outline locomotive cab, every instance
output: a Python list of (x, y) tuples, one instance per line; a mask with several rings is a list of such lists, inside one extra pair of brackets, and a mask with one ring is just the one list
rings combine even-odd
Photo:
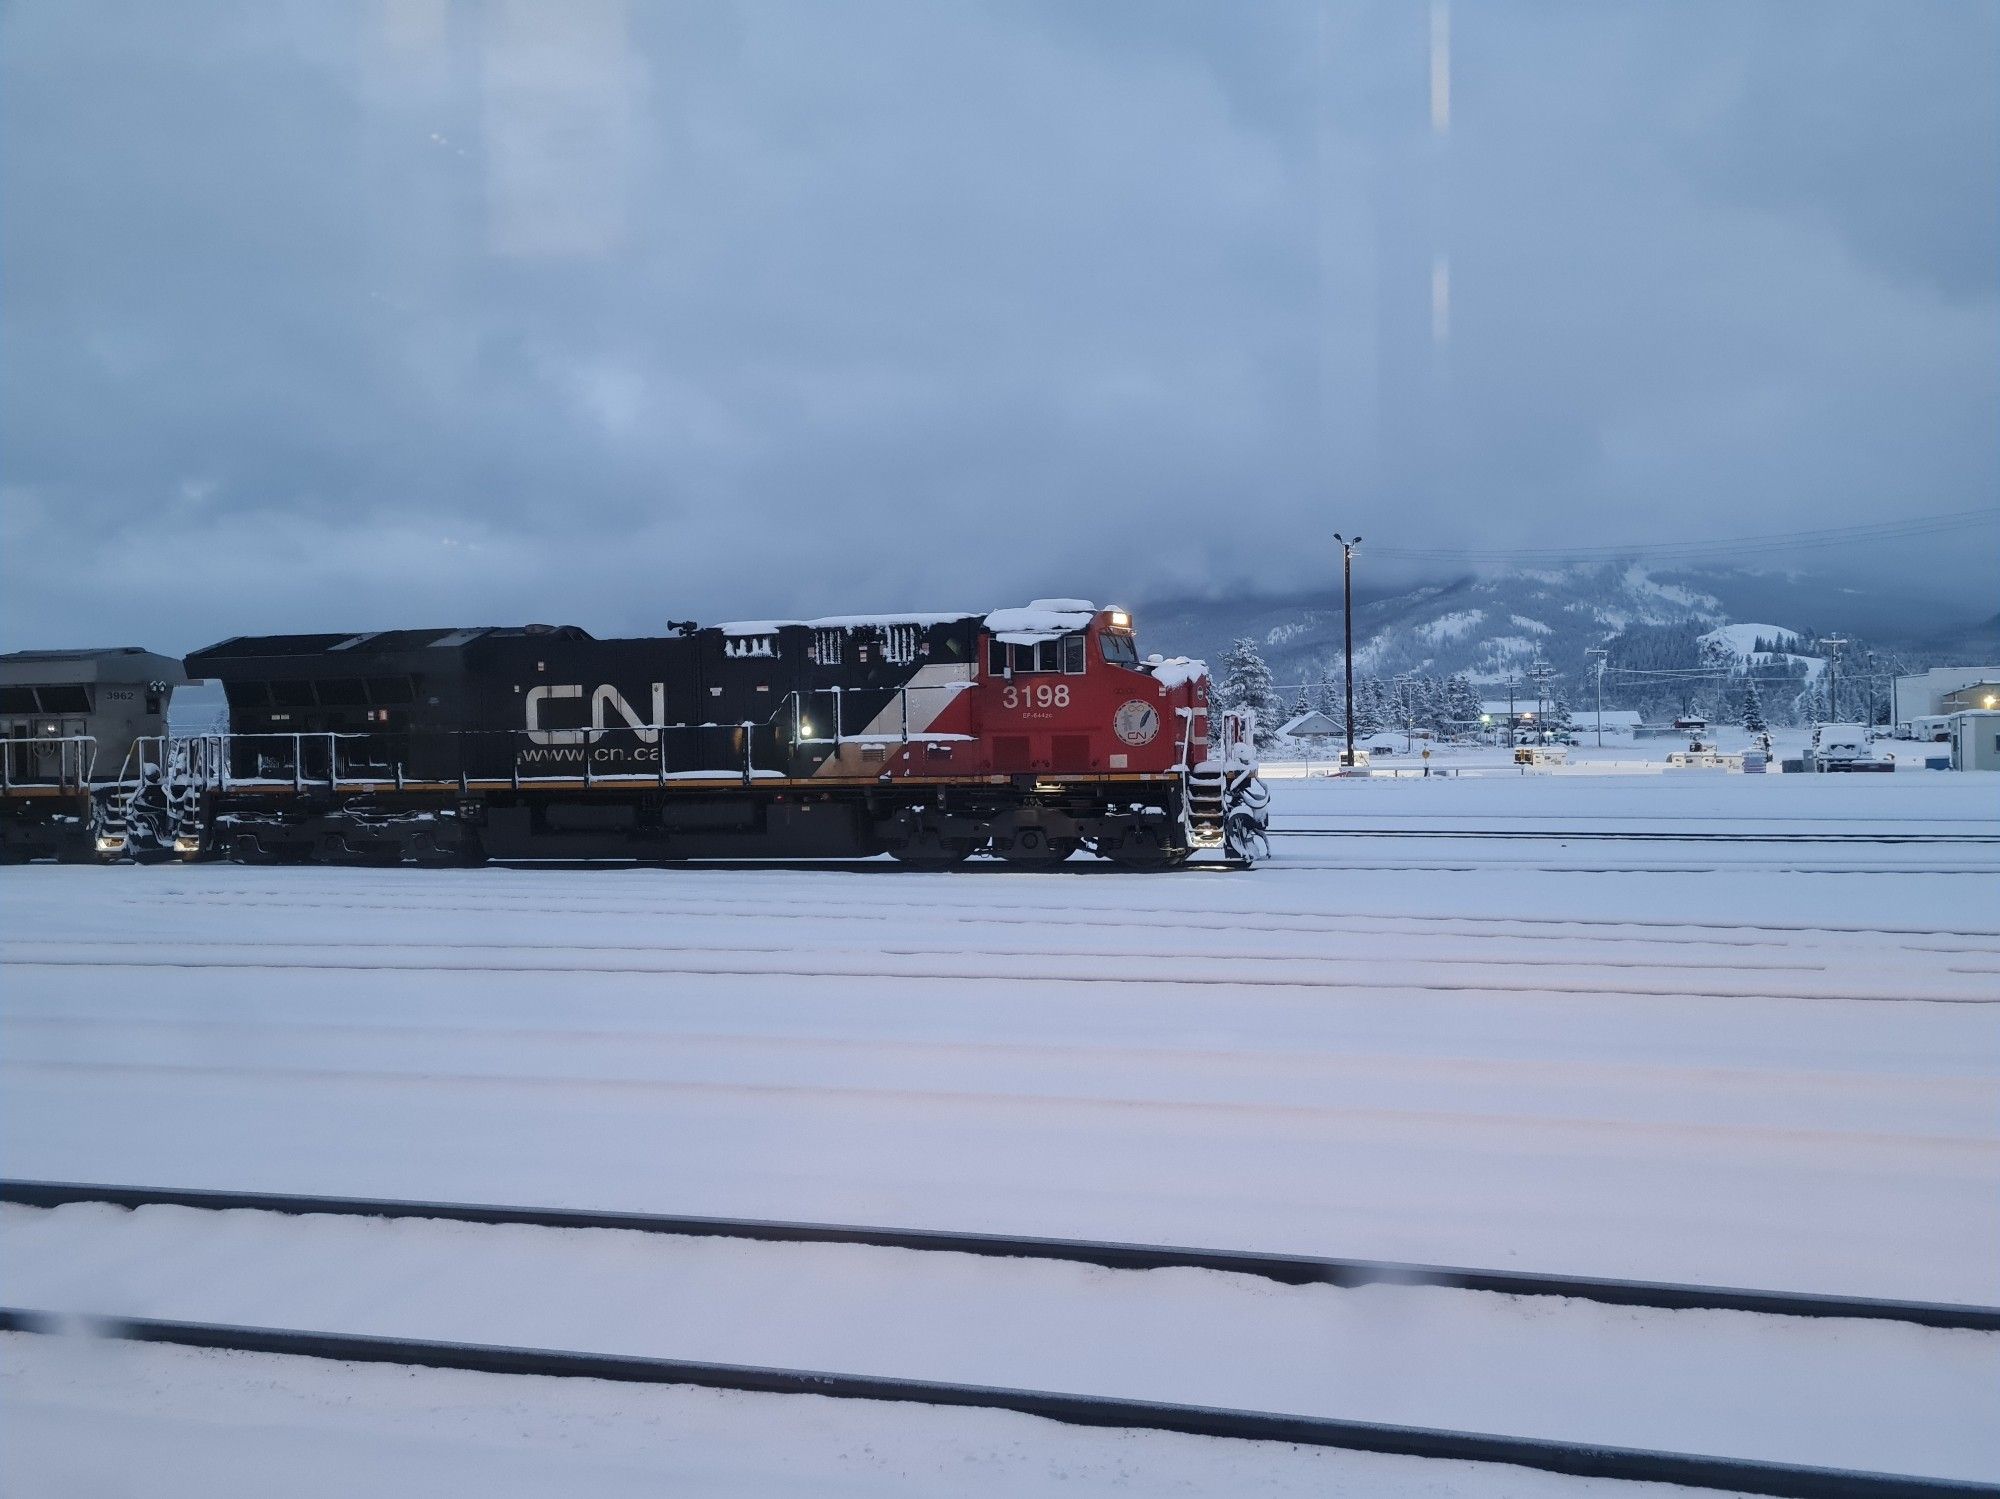
[(985, 677), (979, 732), (990, 739), (991, 769), (1003, 773), (1078, 776), (1164, 773), (1186, 762), (1189, 753), (1207, 742), (1205, 676), (1161, 672), (1140, 658), (1130, 613), (1119, 607), (1099, 608), (1080, 600), (1039, 600), (1024, 609), (996, 611), (986, 617)]

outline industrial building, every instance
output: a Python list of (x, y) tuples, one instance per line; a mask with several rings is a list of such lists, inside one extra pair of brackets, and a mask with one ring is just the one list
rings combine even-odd
[(1919, 720), (1941, 718), (1959, 712), (2000, 708), (2000, 666), (1936, 667), (1922, 673), (1900, 676), (1893, 679), (1891, 722), (1898, 738), (1930, 738), (1919, 728)]
[(2000, 711), (1980, 709), (1953, 713), (1949, 719), (1952, 768), (1956, 770), (1977, 770), (2000, 771)]

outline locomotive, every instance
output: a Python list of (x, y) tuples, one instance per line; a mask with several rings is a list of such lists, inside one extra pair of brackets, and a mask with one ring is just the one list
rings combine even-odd
[[(945, 867), (983, 852), (1019, 864), (1055, 864), (1084, 848), (1128, 867), (1171, 867), (1206, 849), (1245, 860), (1260, 850), (1266, 807), (1246, 715), (1212, 712), (1202, 663), (1141, 656), (1127, 611), (1056, 598), (986, 613), (919, 613), (673, 625), (665, 637), (602, 640), (575, 626), (544, 625), (233, 637), (186, 657), (185, 679), (219, 681), (228, 702), (227, 732), (135, 737), (115, 772), (39, 784), (9, 738), (0, 786), (0, 853), (229, 858), (240, 862), (475, 863), (489, 858), (636, 859), (892, 856), (907, 863)], [(48, 810), (76, 825), (66, 848), (50, 850)], [(44, 813), (31, 837), (16, 805)]]

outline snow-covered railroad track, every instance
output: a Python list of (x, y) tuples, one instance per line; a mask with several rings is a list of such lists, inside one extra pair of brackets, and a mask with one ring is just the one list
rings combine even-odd
[(1937, 862), (1879, 861), (1867, 864), (1810, 862), (1797, 858), (1731, 858), (1721, 862), (1705, 862), (1697, 858), (1673, 859), (1663, 856), (1640, 862), (1636, 857), (1610, 858), (1579, 853), (1574, 858), (1557, 862), (1542, 859), (1443, 855), (1430, 859), (1390, 859), (1380, 856), (1316, 859), (1281, 855), (1276, 859), (1286, 870), (1384, 874), (1388, 873), (1473, 874), (1490, 870), (1525, 874), (1576, 875), (1772, 875), (1880, 876), (1887, 875), (2000, 877), (2000, 862)]
[(1605, 827), (1311, 827), (1298, 822), (1271, 828), (1273, 837), (1491, 837), (1575, 843), (1579, 841), (1611, 841), (1615, 843), (1981, 843), (2000, 846), (2000, 833), (1754, 833), (1709, 827), (1700, 831), (1663, 831), (1652, 826), (1610, 830)]
[[(298, 943), (234, 954), (173, 951), (177, 944), (165, 938), (143, 953), (117, 957), (76, 956), (51, 946), (32, 954), (29, 944), (8, 944), (0, 966), (25, 970), (451, 973), (610, 976), (829, 978), (1017, 986), (1026, 982), (1093, 986), (1331, 991), (1342, 990), (1557, 994), (1723, 1000), (1762, 999), (1822, 1002), (2000, 1004), (1980, 969), (1927, 975), (1929, 992), (1912, 994), (1906, 981), (1885, 974), (1872, 984), (1844, 974), (1835, 985), (1786, 986), (1752, 978), (1728, 984), (1650, 984), (1587, 975), (1591, 969), (1652, 971), (1655, 965), (1521, 960), (1513, 965), (1417, 956), (1396, 960), (1395, 968), (1362, 973), (1367, 963), (1353, 959), (1267, 956), (1265, 971), (1247, 972), (1227, 958), (1216, 960), (1234, 971), (1200, 972), (1201, 956), (1132, 959), (1093, 953), (1048, 954), (1032, 967), (1012, 953), (1007, 968), (889, 963), (893, 950), (813, 950), (811, 963), (799, 961), (799, 951), (701, 946), (655, 953), (654, 961), (583, 959), (550, 950), (547, 962), (477, 962), (445, 953), (428, 962), (409, 956), (378, 957), (331, 945), (318, 955), (280, 958), (278, 952), (305, 953), (313, 947)], [(1522, 966), (1551, 972), (1532, 977), (1452, 978), (1429, 970), (1456, 966)], [(1720, 966), (1661, 965), (1727, 975)], [(1826, 971), (1802, 965), (1776, 971), (1807, 973)], [(913, 960), (943, 954), (913, 952)]]
[(1198, 1269), (1250, 1276), (1289, 1286), (1429, 1286), (1514, 1296), (1562, 1297), (1611, 1305), (1901, 1322), (1919, 1326), (2000, 1333), (2000, 1307), (1577, 1276), (1300, 1255), (1051, 1237), (549, 1207), (0, 1179), (0, 1202), (40, 1210), (87, 1202), (121, 1208), (160, 1207), (620, 1231), (679, 1237), (737, 1239), (783, 1244), (842, 1244), (1010, 1259), (1051, 1260), (1125, 1270)]
[[(289, 882), (267, 895), (207, 882), (177, 887), (172, 870), (158, 876), (159, 893), (170, 900), (198, 899), (206, 909), (331, 910), (413, 914), (550, 915), (561, 917), (740, 917), (762, 921), (965, 922), (975, 924), (1098, 925), (1114, 918), (1119, 925), (1228, 930), (1359, 930), (1356, 920), (1397, 924), (1372, 930), (1388, 933), (1456, 927), (1508, 937), (1528, 936), (1536, 928), (1557, 928), (1554, 939), (1718, 942), (1744, 946), (1742, 937), (1676, 937), (1675, 933), (1871, 936), (1974, 939), (1983, 953), (2000, 937), (2000, 927), (1876, 925), (1863, 922), (1786, 922), (1756, 913), (1731, 921), (1621, 916), (1503, 914), (1294, 908), (1264, 899), (1242, 911), (1203, 905), (1193, 909), (1151, 912), (1122, 901), (1114, 912), (1079, 900), (1029, 902), (1011, 893), (1003, 905), (991, 899), (953, 900), (947, 892), (962, 887), (956, 876), (942, 874), (917, 907), (886, 910), (877, 895), (843, 901), (835, 891), (814, 887), (808, 909), (788, 911), (765, 900), (689, 895), (680, 887), (699, 879), (700, 871), (664, 868), (646, 871), (665, 880), (616, 904), (539, 884), (531, 891), (510, 889), (486, 872), (455, 877), (449, 886), (466, 898), (447, 901), (415, 895), (412, 890), (438, 890), (437, 882), (369, 885), (363, 872), (333, 880)], [(132, 910), (157, 911), (162, 901), (151, 891), (117, 901)], [(1627, 929), (1639, 935), (1620, 939), (1593, 934), (1603, 929)]]
[[(543, 1349), (149, 1319), (97, 1319), (90, 1324), (92, 1337), (211, 1350), (493, 1374), (551, 1377), (1014, 1412), (1066, 1424), (1153, 1431), (1506, 1466), (1617, 1481), (1657, 1483), (1791, 1499), (1947, 1499), (1951, 1496), (2000, 1494), (2000, 1488), (1962, 1481), (1241, 1410), (964, 1384)], [(61, 1332), (64, 1320), (17, 1308), (0, 1308), (0, 1334)]]
[[(710, 1382), (723, 1388), (869, 1396), (861, 1380), (1074, 1393), (1078, 1400), (1225, 1408), (1247, 1414), (1236, 1428), (1164, 1425), (1130, 1409), (1110, 1423), (1544, 1465), (1555, 1449), (1611, 1446), (1711, 1453), (1741, 1467), (1718, 1486), (1769, 1493), (1954, 1492), (1935, 1481), (1984, 1479), (2000, 1469), (2000, 1435), (1986, 1432), (1984, 1392), (2000, 1374), (2000, 1344), (1991, 1310), (1815, 1297), (1114, 1244), (437, 1204), (11, 1184), (6, 1195), (59, 1203), (0, 1208), (7, 1303), (92, 1319), (159, 1318), (236, 1328), (168, 1340), (333, 1358), (400, 1357), (333, 1341), (348, 1338), (572, 1350), (541, 1366), (415, 1357), (400, 1361), (431, 1366), (614, 1377), (580, 1359), (669, 1361), (646, 1378), (685, 1383), (689, 1361), (734, 1366)], [(1766, 1487), (1759, 1464), (1805, 1464), (1927, 1475), (1914, 1488)], [(1475, 1450), (1455, 1435), (1433, 1447), (1370, 1446), (1341, 1436), (1412, 1427), (1503, 1434), (1519, 1451)], [(1691, 1482), (1694, 1473), (1616, 1467), (1554, 1470)], [(783, 1381), (813, 1369), (842, 1370), (849, 1388)], [(1258, 1422), (1324, 1423), (1296, 1436)], [(131, 1209), (77, 1196), (149, 1202)]]
[[(1343, 944), (1339, 950), (1317, 953), (1207, 948), (1185, 954), (1192, 959), (1242, 964), (1372, 960), (1416, 961), (1429, 965), (1638, 968), (1650, 971), (1825, 972), (1824, 962), (1780, 962), (1745, 960), (1734, 955), (1706, 963), (1660, 958), (1563, 959), (1482, 952), (1458, 957), (1427, 953), (1412, 960), (1404, 954)], [(742, 945), (719, 942), (521, 942), (496, 939), (461, 942), (426, 938), (394, 940), (368, 939), (339, 943), (340, 951), (501, 953), (600, 958), (608, 954), (766, 953), (795, 952), (797, 947), (777, 943)], [(1028, 954), (1156, 961), (1158, 948), (1098, 943), (1062, 954), (1050, 953), (1045, 939), (1039, 946), (981, 947), (963, 943), (922, 944), (903, 940), (871, 946), (815, 949), (890, 957), (955, 956), (1017, 959)], [(251, 953), (270, 950), (299, 951), (300, 944), (294, 940), (226, 938), (106, 938), (96, 940), (94, 947), (154, 954), (206, 949)], [(46, 951), (56, 945), (0, 944), (0, 955), (40, 947)]]

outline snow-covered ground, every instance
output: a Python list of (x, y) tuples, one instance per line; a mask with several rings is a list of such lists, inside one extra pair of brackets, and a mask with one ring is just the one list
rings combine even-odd
[[(1423, 739), (1392, 731), (1366, 736), (1358, 744), (1369, 751), (1368, 778), (1382, 779), (1436, 777), (1567, 779), (1585, 776), (1653, 776), (1672, 781), (1713, 779), (1729, 772), (1672, 767), (1668, 756), (1688, 748), (1688, 735), (1636, 737), (1607, 729), (1600, 744), (1587, 709), (1575, 716), (1576, 745), (1562, 746), (1564, 764), (1524, 767), (1515, 763), (1515, 747), (1504, 745), (1427, 744)], [(1268, 781), (1331, 776), (1343, 746), (1337, 738), (1315, 744), (1309, 757), (1303, 744), (1287, 745), (1265, 758), (1264, 773)], [(1882, 737), (1870, 742), (1876, 757), (1894, 762), (1902, 773), (1919, 773), (1918, 780), (1953, 771), (1930, 768), (1950, 760), (1948, 743)], [(1812, 730), (1783, 726), (1771, 733), (1771, 762), (1763, 775), (1766, 781), (1781, 776), (1783, 761), (1803, 759), (1808, 752)], [(1736, 725), (1716, 725), (1701, 734), (1702, 742), (1729, 756), (1761, 747), (1761, 740)], [(1974, 774), (1994, 785), (1990, 772)], [(1986, 794), (2000, 800), (2000, 788)]]
[[(0, 1030), (0, 1169), (5, 1175), (838, 1220), (1185, 1243), (1933, 1299), (2000, 1302), (2000, 842), (2000, 796), (1987, 776), (1758, 777), (1693, 775), (1279, 782), (1274, 860), (1252, 872), (499, 869), (452, 871), (29, 868), (0, 871), (6, 966)], [(1731, 1314), (1646, 1312), (1410, 1288), (1301, 1291), (1200, 1272), (1107, 1272), (886, 1251), (687, 1242), (620, 1235), (81, 1207), (0, 1213), (0, 1300), (1007, 1383), (1964, 1476), (2000, 1477), (1982, 1405), (1996, 1382), (1993, 1336)], [(36, 1492), (80, 1441), (102, 1465), (147, 1453), (209, 1493), (299, 1457), (327, 1487), (524, 1492), (680, 1483), (698, 1492), (1132, 1490), (1573, 1493), (1589, 1486), (1507, 1470), (1068, 1429), (1003, 1415), (334, 1365), (0, 1337), (0, 1469), (10, 1490)]]

